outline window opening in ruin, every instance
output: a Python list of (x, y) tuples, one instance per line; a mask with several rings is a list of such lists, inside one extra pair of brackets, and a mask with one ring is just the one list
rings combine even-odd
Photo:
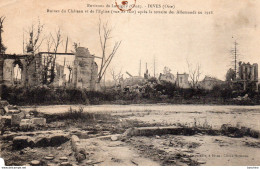
[(73, 69), (72, 65), (68, 64), (64, 69), (65, 79), (67, 84), (73, 83), (72, 82), (72, 75), (73, 71), (72, 73)]
[(21, 84), (22, 76), (22, 65), (19, 61), (15, 61), (14, 63), (13, 72), (13, 82), (15, 85), (20, 84)]
[(248, 70), (246, 66), (245, 70), (246, 74), (245, 72), (246, 75), (245, 80), (248, 80)]

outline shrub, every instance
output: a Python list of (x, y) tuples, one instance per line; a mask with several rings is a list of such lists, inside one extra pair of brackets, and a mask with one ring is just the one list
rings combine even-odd
[(156, 90), (160, 92), (164, 95), (168, 95), (169, 97), (173, 97), (174, 95), (174, 91), (176, 91), (176, 85), (170, 82), (164, 81), (160, 82), (162, 83), (156, 85), (155, 88)]
[(44, 86), (26, 87), (15, 87), (11, 86), (9, 87), (4, 85), (3, 88), (2, 98), (7, 101), (11, 104), (21, 105), (44, 104), (99, 104), (103, 102), (104, 101), (111, 101), (115, 98), (114, 93), (103, 93), (95, 91), (88, 91), (84, 89), (66, 88), (56, 88)]

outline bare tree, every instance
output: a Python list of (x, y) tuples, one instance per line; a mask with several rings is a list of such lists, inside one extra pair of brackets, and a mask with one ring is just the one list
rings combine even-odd
[(44, 26), (45, 25), (41, 24), (40, 20), (38, 20), (38, 26), (37, 24), (36, 28), (34, 24), (31, 25), (31, 28), (30, 28), (25, 32), (29, 34), (29, 39), (27, 43), (26, 41), (26, 49), (27, 53), (32, 53), (33, 56), (36, 52), (41, 46), (44, 39), (43, 35), (42, 34)]
[(226, 76), (226, 81), (229, 82), (236, 80), (236, 71), (235, 73), (234, 69), (231, 68), (227, 71)]
[(101, 49), (102, 50), (101, 63), (100, 69), (98, 75), (98, 81), (96, 82), (100, 83), (101, 80), (105, 73), (107, 69), (107, 68), (111, 62), (121, 44), (121, 41), (119, 41), (115, 42), (115, 43), (112, 50), (108, 56), (107, 53), (108, 40), (112, 38), (111, 36), (112, 28), (109, 28), (108, 23), (104, 24), (101, 23), (101, 19), (99, 17), (99, 34)]
[(74, 51), (72, 49), (71, 52), (76, 53), (77, 48), (80, 46), (80, 42), (75, 42), (73, 43)]
[(200, 80), (200, 75), (202, 74), (201, 70), (201, 66), (198, 62), (195, 67), (192, 64), (191, 65), (187, 59), (187, 63), (189, 71), (190, 83), (191, 88), (195, 89), (198, 88), (199, 78)]
[[(35, 73), (38, 68), (35, 59), (35, 55), (37, 51), (38, 51), (41, 46), (43, 41), (44, 41), (44, 38), (42, 34), (43, 32), (44, 24), (43, 26), (40, 22), (40, 20), (38, 20), (38, 24), (36, 27), (33, 23), (32, 26), (25, 32), (28, 33), (29, 37), (28, 41), (26, 43), (26, 49), (27, 53), (31, 53), (25, 58), (26, 64), (26, 72), (28, 73), (30, 65), (34, 62), (35, 64)], [(28, 76), (26, 76), (26, 82), (28, 82)], [(38, 77), (37, 73), (36, 72), (35, 77), (37, 76)]]
[(5, 19), (5, 16), (1, 16), (0, 19), (0, 54), (6, 53), (5, 52), (6, 48), (3, 44), (2, 39), (2, 33), (4, 32), (3, 29), (3, 23)]
[(123, 78), (122, 69), (117, 73), (113, 70), (115, 69), (110, 69), (110, 72), (114, 81), (114, 84), (116, 87), (119, 83), (120, 85), (120, 80)]
[(47, 51), (48, 51), (47, 55), (44, 55), (43, 58), (42, 73), (42, 84), (49, 84), (50, 82), (49, 78), (50, 74), (50, 68), (53, 58), (53, 54), (51, 54), (51, 50), (53, 45), (53, 41), (51, 37), (51, 34), (47, 40), (46, 39), (47, 43)]
[(54, 54), (51, 65), (51, 69), (50, 82), (51, 84), (54, 80), (55, 76), (55, 68), (56, 64), (57, 52), (59, 47), (62, 42), (61, 33), (60, 29), (56, 32), (56, 36), (55, 38), (51, 35), (54, 45)]

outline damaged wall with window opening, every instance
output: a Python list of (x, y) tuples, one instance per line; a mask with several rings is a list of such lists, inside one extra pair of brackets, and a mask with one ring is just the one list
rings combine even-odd
[[(71, 53), (57, 53), (57, 58), (60, 55), (74, 55), (75, 57), (74, 61), (72, 65), (70, 65), (70, 71), (66, 70), (67, 66), (56, 63), (55, 68), (55, 77), (54, 82), (51, 84), (56, 87), (64, 86), (68, 87), (83, 88), (87, 90), (96, 90), (96, 85), (98, 72), (98, 68), (97, 64), (94, 60), (95, 56), (91, 55), (88, 49), (83, 47), (78, 47), (75, 54)], [(33, 60), (27, 68), (26, 58), (30, 55), (16, 55), (6, 54), (0, 55), (0, 85), (7, 85), (34, 86), (42, 84), (43, 54), (49, 52), (41, 52), (43, 53), (36, 54)], [(66, 73), (70, 75), (66, 76)], [(66, 79), (68, 77), (71, 79)]]

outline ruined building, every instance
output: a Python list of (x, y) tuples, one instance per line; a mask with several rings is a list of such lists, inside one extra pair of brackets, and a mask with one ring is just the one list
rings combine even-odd
[(74, 87), (79, 88), (84, 88), (90, 90), (95, 90), (96, 83), (97, 81), (98, 67), (96, 62), (94, 61), (95, 57), (96, 56), (91, 55), (88, 49), (82, 47), (78, 47), (76, 52), (74, 64), (73, 69), (72, 83)]
[(214, 77), (209, 76), (205, 76), (205, 78), (203, 80), (199, 82), (199, 87), (206, 90), (211, 90), (216, 86), (224, 84), (224, 82)]
[[(0, 55), (0, 85), (7, 85), (32, 86), (41, 85), (43, 80), (42, 74), (43, 66), (43, 59), (45, 55), (54, 55), (55, 53), (45, 52), (40, 52), (33, 57), (30, 54), (26, 55), (4, 54)], [(83, 88), (89, 90), (96, 90), (96, 85), (98, 70), (97, 64), (94, 60), (95, 56), (91, 55), (88, 49), (83, 47), (78, 47), (75, 53), (56, 53), (56, 54), (57, 58), (62, 55), (71, 55), (75, 57), (70, 74), (70, 78), (69, 82), (66, 78), (65, 65), (66, 64), (62, 65), (56, 62), (55, 69), (55, 77), (54, 82), (51, 84), (56, 87), (62, 86), (66, 86), (78, 88)]]
[[(25, 82), (25, 78), (27, 75), (25, 69), (27, 68), (23, 65), (26, 65), (25, 61), (25, 57), (28, 57), (24, 55), (12, 55), (2, 54), (0, 57), (0, 84), (12, 85), (13, 84), (24, 84)], [(20, 70), (20, 75), (18, 78), (17, 75), (15, 73), (17, 68)]]
[(160, 81), (164, 81), (172, 83), (175, 83), (176, 81), (175, 77), (172, 73), (168, 72), (166, 73), (160, 73), (159, 78)]
[(253, 84), (253, 86), (257, 92), (258, 90), (258, 65), (259, 64), (255, 63), (251, 65), (248, 61), (248, 63), (245, 63), (239, 62), (238, 77), (236, 78), (236, 82), (241, 83), (243, 84), (243, 88), (245, 91), (249, 84)]
[(185, 73), (181, 74), (180, 75), (177, 71), (176, 85), (181, 88), (190, 88), (189, 81), (188, 80), (189, 76), (190, 75)]

